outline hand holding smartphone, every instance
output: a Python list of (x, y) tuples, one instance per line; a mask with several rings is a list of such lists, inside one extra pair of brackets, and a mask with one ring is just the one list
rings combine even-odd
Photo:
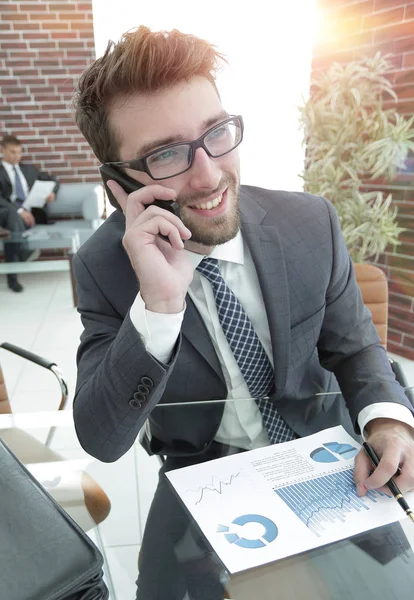
[[(122, 211), (122, 209), (107, 184), (107, 180), (115, 180), (128, 194), (145, 187), (144, 185), (130, 177), (120, 170), (103, 164), (100, 168), (101, 175), (108, 198), (112, 206)], [(162, 208), (171, 212), (180, 218), (180, 213), (178, 204), (174, 201), (154, 200), (153, 205)], [(160, 234), (158, 235), (163, 239), (169, 242), (169, 238)]]
[[(193, 276), (193, 269), (188, 254), (183, 251), (183, 240), (191, 238), (191, 233), (180, 220), (180, 211), (177, 203), (171, 200), (152, 199), (155, 194), (149, 188), (146, 194), (136, 196), (128, 201), (128, 213), (125, 233), (122, 242), (139, 282), (141, 295), (148, 310), (161, 313), (180, 313), (185, 303), (185, 297)], [(146, 187), (122, 171), (102, 164), (100, 170), (110, 204), (124, 213), (127, 198), (131, 193)], [(119, 202), (107, 184), (110, 179), (114, 181), (124, 190), (114, 190)], [(145, 211), (153, 205), (163, 209), (162, 211)], [(155, 241), (158, 236), (169, 243), (158, 245)], [(162, 186), (158, 186), (160, 193), (172, 196)], [(124, 210), (120, 205), (121, 200)], [(165, 216), (161, 215), (165, 211)]]

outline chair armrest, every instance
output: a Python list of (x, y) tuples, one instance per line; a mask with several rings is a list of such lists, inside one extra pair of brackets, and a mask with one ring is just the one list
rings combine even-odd
[(47, 369), (51, 370), (51, 367), (57, 363), (55, 363), (50, 361), (25, 349), (6, 342), (0, 344), (1, 347), (7, 350), (41, 366)]
[(66, 405), (68, 397), (68, 388), (61, 370), (55, 363), (51, 361), (24, 349), (9, 343), (5, 342), (0, 345), (0, 347), (13, 353), (20, 356), (25, 359), (51, 371), (54, 374), (58, 381), (61, 389), (61, 401), (58, 410), (62, 410)]
[(153, 456), (154, 454), (151, 449), (150, 441), (150, 437), (148, 433), (148, 422), (146, 421), (145, 425), (142, 427), (138, 435), (138, 438), (139, 442), (143, 448), (147, 453), (149, 456)]
[(92, 193), (88, 193), (83, 199), (82, 204), (82, 214), (84, 219), (88, 221), (92, 221), (101, 219), (104, 212), (105, 203), (104, 198), (104, 189), (101, 184), (97, 184), (94, 189)]
[(414, 407), (414, 389), (407, 389), (410, 388), (408, 383), (404, 372), (400, 364), (396, 361), (390, 358), (391, 367), (395, 375), (396, 379), (405, 390), (405, 394)]
[[(144, 425), (141, 429), (139, 433), (138, 438), (139, 442), (143, 448), (150, 457), (155, 455), (151, 447), (151, 435), (149, 421), (147, 420)], [(156, 454), (162, 466), (165, 462), (165, 457), (160, 454)]]

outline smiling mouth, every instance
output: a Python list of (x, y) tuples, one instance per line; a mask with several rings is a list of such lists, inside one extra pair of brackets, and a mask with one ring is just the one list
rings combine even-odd
[(212, 200), (209, 201), (205, 203), (201, 203), (190, 205), (188, 205), (188, 208), (206, 210), (211, 210), (219, 206), (222, 201), (224, 192)]

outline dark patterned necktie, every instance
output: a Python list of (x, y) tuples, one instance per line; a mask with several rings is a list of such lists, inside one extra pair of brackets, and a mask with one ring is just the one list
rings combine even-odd
[(16, 166), (12, 166), (15, 174), (15, 187), (16, 199), (22, 201), (24, 201), (26, 197), (24, 190), (22, 181)]
[(269, 440), (272, 444), (295, 439), (296, 435), (282, 418), (271, 401), (262, 397), (269, 394), (273, 388), (274, 374), (272, 366), (250, 320), (235, 295), (225, 282), (220, 272), (217, 259), (204, 258), (196, 269), (208, 279), (211, 284), (217, 308), (219, 321), (228, 342), (251, 395), (255, 398), (262, 416), (263, 422), (268, 434)]

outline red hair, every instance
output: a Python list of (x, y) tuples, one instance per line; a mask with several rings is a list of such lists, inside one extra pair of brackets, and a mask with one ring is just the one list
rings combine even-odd
[(78, 126), (100, 161), (105, 162), (120, 159), (117, 155), (118, 145), (115, 135), (110, 129), (108, 117), (108, 110), (115, 98), (134, 93), (146, 94), (171, 87), (181, 82), (190, 80), (194, 76), (205, 76), (215, 87), (215, 76), (220, 62), (226, 60), (208, 42), (192, 35), (183, 34), (177, 30), (154, 32), (141, 25), (138, 29), (125, 33), (117, 44), (109, 42), (104, 55), (93, 63), (80, 77), (74, 97), (75, 118)]

